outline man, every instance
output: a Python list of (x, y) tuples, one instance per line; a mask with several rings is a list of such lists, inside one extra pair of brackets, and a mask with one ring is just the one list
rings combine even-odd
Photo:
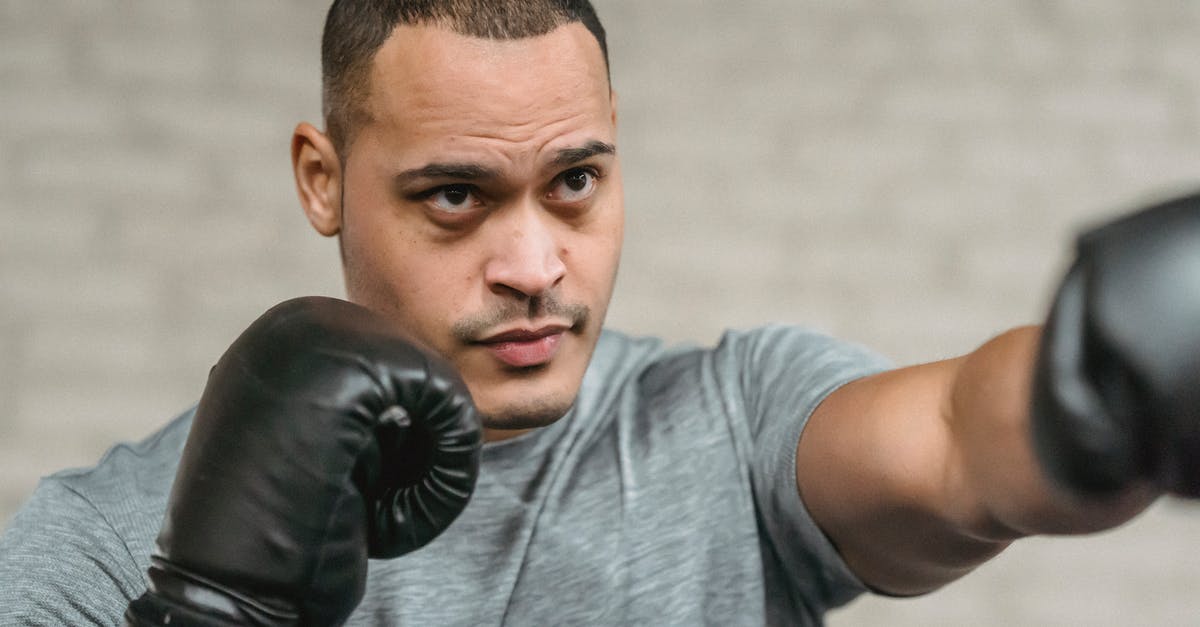
[[(373, 563), (365, 597), (351, 622), (442, 624), (513, 623), (806, 623), (868, 588), (897, 596), (926, 592), (962, 575), (1024, 534), (1104, 529), (1137, 514), (1159, 491), (1144, 480), (1125, 481), (1099, 498), (1078, 498), (1054, 489), (1036, 461), (1029, 440), (1029, 387), (1041, 332), (1029, 327), (1004, 334), (964, 358), (898, 370), (859, 348), (791, 328), (729, 334), (713, 351), (665, 352), (656, 342), (600, 333), (617, 266), (623, 225), (616, 100), (609, 87), (602, 31), (586, 5), (525, 2), (521, 10), (480, 1), (383, 16), (347, 3), (332, 10), (325, 38), (326, 132), (303, 123), (296, 130), (291, 151), (302, 205), (317, 232), (339, 238), (348, 294), (454, 364), (483, 416), (486, 439), (480, 485), (463, 515), (428, 548), (395, 560)], [(145, 587), (144, 575), (191, 416), (186, 415), (140, 447), (116, 450), (96, 469), (46, 483), (4, 537), (2, 616), (32, 621), (113, 623)]]

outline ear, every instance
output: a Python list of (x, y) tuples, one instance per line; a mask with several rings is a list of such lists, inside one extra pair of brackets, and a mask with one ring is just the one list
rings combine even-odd
[(334, 146), (327, 136), (306, 121), (297, 125), (292, 138), (291, 153), (294, 174), (299, 198), (310, 223), (321, 235), (332, 236), (339, 233), (342, 221), (341, 204), (341, 164)]

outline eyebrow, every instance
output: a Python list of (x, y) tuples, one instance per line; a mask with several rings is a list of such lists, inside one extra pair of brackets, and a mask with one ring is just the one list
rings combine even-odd
[[(447, 179), (473, 181), (501, 178), (500, 170), (475, 163), (435, 163), (403, 171), (396, 175), (395, 181), (402, 185), (423, 179)], [(550, 163), (551, 167), (563, 167), (577, 163), (597, 155), (612, 155), (617, 151), (614, 145), (596, 140), (590, 140), (581, 146), (565, 148), (558, 151)]]
[(499, 178), (500, 172), (495, 169), (472, 163), (431, 163), (421, 167), (407, 170), (396, 175), (395, 180), (399, 183), (403, 184), (422, 179), (442, 179), (479, 180)]
[(558, 167), (562, 167), (583, 161), (597, 155), (612, 155), (616, 153), (616, 149), (614, 145), (596, 140), (592, 140), (579, 147), (564, 148), (558, 151), (551, 163), (552, 166)]

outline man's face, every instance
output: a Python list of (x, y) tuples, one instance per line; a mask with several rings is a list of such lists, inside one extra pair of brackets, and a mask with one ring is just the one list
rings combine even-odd
[(623, 232), (623, 205), (620, 172), (615, 152), (615, 112), (602, 54), (592, 34), (576, 22), (539, 37), (507, 41), (470, 38), (436, 27), (399, 26), (375, 57), (369, 105), (373, 120), (360, 128), (346, 155), (342, 176), (340, 233), (349, 299), (392, 317), (407, 331), (449, 359), (462, 374), (490, 430), (531, 428), (548, 424), (565, 413), (575, 397), (599, 335), (615, 279)]

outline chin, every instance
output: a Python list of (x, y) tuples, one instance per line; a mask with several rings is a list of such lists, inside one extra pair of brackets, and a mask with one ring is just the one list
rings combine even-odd
[(504, 405), (496, 408), (480, 408), (483, 426), (489, 429), (507, 430), (534, 429), (544, 427), (553, 423), (565, 415), (570, 410), (574, 399), (542, 398), (543, 399), (529, 399)]

